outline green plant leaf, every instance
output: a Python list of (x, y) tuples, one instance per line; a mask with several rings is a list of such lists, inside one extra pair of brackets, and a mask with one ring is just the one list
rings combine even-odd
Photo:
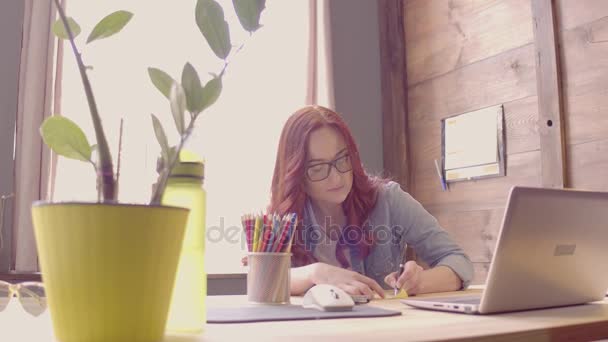
[(209, 107), (216, 102), (220, 95), (222, 90), (222, 77), (215, 77), (206, 83), (203, 89), (202, 95), (203, 103), (203, 110)]
[(265, 0), (233, 0), (233, 5), (239, 20), (243, 28), (250, 33), (254, 32), (262, 26), (259, 24), (261, 13), (265, 7)]
[(56, 153), (67, 158), (90, 162), (92, 150), (90, 145), (84, 133), (78, 125), (72, 121), (62, 116), (53, 116), (46, 119), (43, 123), (40, 129), (41, 135), (46, 145)]
[(190, 63), (186, 63), (183, 69), (182, 76), (182, 85), (186, 94), (187, 106), (188, 111), (194, 116), (201, 112), (203, 108), (203, 89), (197, 72), (194, 68)]
[(186, 96), (183, 87), (178, 83), (174, 82), (171, 90), (170, 97), (170, 101), (171, 111), (178, 131), (180, 135), (183, 135), (185, 131), (185, 126), (184, 113), (186, 109)]
[(157, 139), (161, 148), (162, 157), (164, 162), (167, 163), (169, 154), (169, 146), (165, 131), (161, 123), (155, 115), (151, 114), (153, 125), (154, 131)]
[(133, 13), (126, 11), (116, 11), (103, 18), (94, 28), (87, 39), (87, 44), (97, 40), (109, 37), (121, 31), (133, 17)]
[(151, 80), (155, 87), (168, 99), (170, 99), (171, 87), (176, 81), (170, 76), (165, 72), (159, 69), (148, 67), (148, 73)]
[(197, 25), (213, 51), (218, 57), (225, 60), (229, 54), (232, 46), (231, 45), (228, 23), (224, 19), (224, 13), (220, 4), (213, 0), (198, 0), (195, 12), (195, 17)]
[[(69, 36), (61, 19), (55, 21), (52, 27), (52, 30), (55, 35), (56, 36), (61, 39), (68, 40)], [(67, 19), (69, 27), (72, 32), (74, 39), (81, 33), (81, 28), (77, 22), (73, 18), (69, 17)]]

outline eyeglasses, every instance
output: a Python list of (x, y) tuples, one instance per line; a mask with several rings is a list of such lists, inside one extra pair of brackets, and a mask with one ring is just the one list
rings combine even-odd
[(25, 310), (29, 313), (35, 316), (38, 316), (44, 312), (47, 306), (43, 283), (37, 282), (26, 282), (15, 284), (7, 283), (9, 282), (0, 281), (0, 311), (3, 311), (8, 305), (11, 299), (16, 296)]
[(321, 181), (329, 177), (332, 167), (335, 167), (337, 171), (341, 173), (345, 173), (351, 171), (352, 167), (349, 155), (347, 153), (346, 155), (339, 157), (332, 161), (328, 162), (318, 163), (307, 167), (306, 171), (306, 175), (309, 180), (313, 182)]

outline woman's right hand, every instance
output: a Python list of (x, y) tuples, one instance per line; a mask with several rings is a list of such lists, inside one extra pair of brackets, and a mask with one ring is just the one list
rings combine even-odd
[(367, 295), (371, 300), (374, 296), (374, 292), (378, 294), (381, 298), (385, 297), (384, 291), (380, 285), (374, 280), (359, 273), (338, 267), (323, 263), (317, 263), (312, 265), (312, 269), (310, 275), (310, 280), (315, 284), (329, 284), (340, 288), (351, 295)]

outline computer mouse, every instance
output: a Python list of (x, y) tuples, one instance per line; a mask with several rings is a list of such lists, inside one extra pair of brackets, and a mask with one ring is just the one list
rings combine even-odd
[(355, 304), (350, 295), (340, 288), (326, 284), (318, 284), (309, 289), (304, 296), (302, 306), (305, 308), (311, 308), (323, 311), (351, 311)]

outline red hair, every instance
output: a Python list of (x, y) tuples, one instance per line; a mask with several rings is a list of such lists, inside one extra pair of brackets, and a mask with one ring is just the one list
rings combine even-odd
[[(271, 189), (271, 201), (268, 210), (283, 215), (290, 213), (296, 213), (299, 221), (296, 231), (292, 249), (294, 266), (303, 266), (317, 261), (309, 250), (305, 249), (305, 241), (304, 228), (302, 222), (307, 195), (304, 189), (304, 181), (309, 139), (312, 132), (322, 127), (331, 127), (341, 133), (346, 143), (352, 166), (353, 178), (353, 184), (350, 192), (342, 204), (343, 209), (346, 216), (348, 229), (354, 231), (356, 238), (353, 242), (363, 258), (370, 254), (373, 245), (372, 232), (362, 226), (375, 206), (380, 185), (386, 180), (368, 175), (362, 165), (356, 144), (348, 127), (339, 114), (327, 108), (315, 105), (303, 107), (290, 116), (283, 128), (279, 143)], [(349, 267), (348, 262), (344, 256), (344, 238), (341, 238), (337, 246), (336, 257), (343, 267)]]

